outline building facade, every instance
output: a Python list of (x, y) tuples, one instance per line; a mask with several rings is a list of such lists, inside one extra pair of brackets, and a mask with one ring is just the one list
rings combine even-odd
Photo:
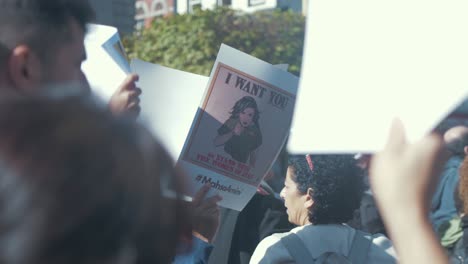
[(176, 8), (175, 4), (176, 4), (175, 0), (136, 0), (135, 3), (136, 14), (135, 15), (136, 24), (136, 28), (140, 28), (144, 26), (146, 27), (150, 25), (151, 21), (156, 17), (164, 16), (175, 13)]
[(96, 14), (96, 23), (117, 27), (122, 34), (128, 34), (133, 32), (135, 28), (140, 28), (145, 26), (149, 26), (154, 18), (176, 13), (179, 14), (191, 13), (196, 5), (204, 9), (210, 9), (219, 6), (228, 6), (234, 9), (246, 12), (252, 12), (277, 8), (284, 9), (291, 9), (297, 12), (301, 12), (303, 0), (95, 0), (90, 2)]
[(96, 14), (96, 23), (101, 24), (117, 27), (122, 34), (127, 34), (133, 32), (135, 27), (135, 0), (92, 0), (94, 1), (89, 1), (93, 8)]
[(204, 9), (209, 9), (213, 8), (217, 6), (228, 6), (234, 9), (239, 10), (246, 12), (253, 12), (278, 8), (286, 10), (286, 9), (290, 9), (297, 12), (302, 12), (302, 0), (177, 0), (177, 6), (176, 11), (178, 14), (191, 13), (196, 5)]

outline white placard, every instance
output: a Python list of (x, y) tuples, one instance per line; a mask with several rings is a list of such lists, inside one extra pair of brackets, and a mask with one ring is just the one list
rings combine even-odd
[(120, 53), (113, 49), (113, 47), (121, 46), (120, 39), (116, 28), (108, 26), (93, 24), (88, 24), (88, 31), (85, 38), (85, 47), (87, 55), (87, 58), (82, 65), (82, 69), (88, 80), (92, 89), (95, 93), (106, 101), (108, 101), (113, 94), (122, 83), (127, 76), (127, 70), (125, 64), (125, 60)]
[(179, 156), (196, 112), (203, 97), (205, 87), (208, 81), (208, 77), (181, 71), (146, 62), (139, 60), (131, 60), (131, 69), (140, 76), (138, 85), (142, 90), (142, 94), (140, 98), (141, 113), (140, 118), (152, 131), (161, 140), (175, 161)]
[[(143, 92), (140, 98), (140, 103), (141, 109), (140, 120), (147, 125), (157, 137), (161, 139), (174, 160), (177, 160), (181, 152), (197, 110), (203, 97), (208, 81), (208, 77), (174, 69), (136, 59), (131, 61), (131, 70), (140, 76), (138, 83)], [(286, 71), (289, 65), (287, 64), (279, 64), (274, 66), (285, 71)]]
[(468, 91), (468, 0), (395, 0), (391, 1), (369, 0), (317, 0), (310, 2), (307, 18), (305, 50), (299, 91), (288, 149), (293, 153), (370, 152), (380, 149), (386, 140), (391, 122), (394, 117), (400, 118), (404, 123), (409, 139), (413, 141), (421, 137), (432, 129), (440, 120), (466, 98)]

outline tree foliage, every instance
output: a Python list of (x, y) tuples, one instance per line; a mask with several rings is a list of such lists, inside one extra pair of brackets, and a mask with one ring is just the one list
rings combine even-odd
[(305, 18), (300, 14), (289, 11), (282, 11), (278, 10), (258, 12), (250, 14), (243, 13), (224, 7), (219, 7), (213, 10), (195, 10), (192, 14), (176, 15), (156, 19), (150, 27), (137, 32), (131, 36), (124, 38), (124, 44), (130, 57), (139, 59), (177, 69), (204, 75), (209, 75), (222, 42), (228, 45), (272, 64), (286, 63), (290, 65), (289, 72), (299, 74), (301, 64), (304, 36)]

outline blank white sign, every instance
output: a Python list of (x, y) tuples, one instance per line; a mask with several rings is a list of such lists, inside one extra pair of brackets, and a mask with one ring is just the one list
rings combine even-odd
[(121, 69), (118, 63), (103, 49), (102, 45), (115, 35), (118, 35), (117, 29), (113, 27), (94, 24), (88, 24), (88, 31), (85, 38), (85, 47), (87, 55), (87, 59), (82, 65), (82, 69), (86, 76), (94, 93), (107, 102), (118, 88), (123, 82), (127, 76), (127, 73)]
[(141, 108), (141, 119), (161, 141), (170, 153), (174, 160), (177, 160), (179, 156), (196, 113), (199, 105), (203, 98), (204, 91), (208, 81), (208, 77), (181, 71), (150, 63), (136, 59), (131, 61), (131, 69), (140, 76), (138, 85), (142, 90), (141, 100), (140, 104)]
[(419, 139), (468, 95), (468, 0), (394, 0), (390, 1), (374, 0), (310, 0), (307, 18), (305, 50), (299, 91), (288, 149), (293, 153), (370, 152), (380, 149), (385, 142), (391, 121), (395, 117), (399, 117), (403, 122), (410, 140)]

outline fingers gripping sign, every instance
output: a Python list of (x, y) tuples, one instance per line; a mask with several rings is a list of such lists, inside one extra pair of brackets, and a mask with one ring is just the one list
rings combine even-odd
[(139, 97), (142, 93), (141, 89), (136, 86), (136, 82), (139, 80), (139, 76), (136, 74), (131, 74), (127, 76), (127, 77), (116, 91), (112, 96), (109, 103), (109, 107), (112, 112), (117, 115), (127, 115), (132, 118), (136, 119), (140, 112), (140, 99)]
[(218, 204), (217, 204), (222, 198), (217, 194), (213, 196), (209, 196), (210, 191), (211, 187), (207, 184), (202, 186), (201, 188), (195, 195), (192, 202), (193, 224), (193, 234), (197, 237), (207, 242), (211, 242), (215, 235), (218, 229), (219, 224), (220, 212)]

